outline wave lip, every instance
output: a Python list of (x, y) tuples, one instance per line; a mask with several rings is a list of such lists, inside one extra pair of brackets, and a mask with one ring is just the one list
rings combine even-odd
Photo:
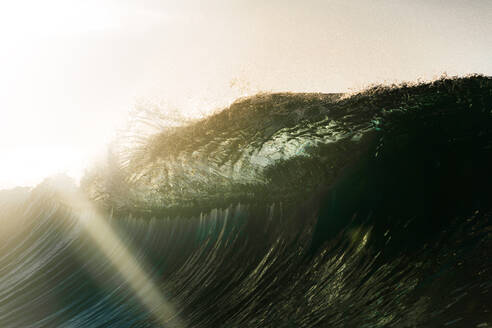
[[(112, 154), (105, 170), (98, 169), (86, 176), (83, 185), (92, 198), (101, 200), (109, 208), (145, 212), (179, 212), (187, 209), (195, 213), (199, 210), (225, 206), (234, 202), (265, 200), (272, 202), (280, 200), (293, 201), (330, 186), (350, 167), (373, 156), (379, 156), (394, 149), (404, 152), (404, 144), (420, 137), (423, 143), (444, 143), (447, 139), (467, 138), (488, 139), (490, 129), (490, 95), (491, 81), (489, 77), (472, 76), (464, 78), (442, 79), (430, 83), (382, 87), (378, 86), (353, 95), (330, 94), (263, 94), (239, 100), (224, 110), (204, 119), (179, 127), (170, 128), (149, 138), (133, 151)], [(429, 125), (436, 125), (436, 131), (432, 132)]]

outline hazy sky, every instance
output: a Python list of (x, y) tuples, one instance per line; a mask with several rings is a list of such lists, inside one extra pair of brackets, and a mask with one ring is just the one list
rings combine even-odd
[(301, 0), (268, 1), (250, 0), (190, 0), (186, 1), (98, 0), (73, 1), (69, 0), (17, 0), (0, 2), (0, 187), (37, 184), (44, 176), (62, 171), (77, 176), (114, 135), (117, 128), (123, 126), (130, 110), (140, 101), (159, 102), (189, 112), (205, 113), (212, 108), (225, 105), (238, 96), (259, 91), (306, 91), (337, 92), (359, 89), (371, 83), (434, 78), (446, 72), (450, 75), (476, 72), (492, 75), (492, 0), (371, 0), (359, 1)]

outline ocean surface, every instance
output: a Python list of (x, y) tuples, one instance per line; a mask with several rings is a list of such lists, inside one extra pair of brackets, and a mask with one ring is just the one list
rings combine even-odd
[(177, 127), (169, 127), (130, 146), (122, 142), (105, 162), (88, 173), (78, 188), (62, 177), (51, 177), (35, 188), (0, 191), (0, 328), (83, 327), (475, 327), (492, 327), (492, 78), (480, 76), (464, 78), (444, 79), (424, 84), (375, 87), (356, 94), (262, 94), (240, 100), (212, 116)]

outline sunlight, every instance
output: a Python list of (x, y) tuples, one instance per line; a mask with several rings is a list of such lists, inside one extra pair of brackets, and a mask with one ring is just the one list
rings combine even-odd
[(77, 192), (68, 192), (61, 189), (61, 194), (65, 196), (64, 202), (72, 208), (82, 223), (86, 231), (93, 239), (103, 253), (118, 271), (128, 284), (141, 302), (149, 311), (157, 321), (165, 327), (184, 328), (185, 326), (179, 319), (173, 305), (169, 303), (159, 291), (159, 286), (153, 282), (151, 278), (144, 270), (145, 266), (143, 263), (139, 263), (136, 258), (112, 229), (105, 219), (83, 195)]
[(17, 186), (34, 186), (50, 175), (64, 173), (78, 180), (87, 164), (111, 138), (112, 134), (123, 121), (132, 102), (129, 89), (120, 89), (121, 85), (114, 81), (117, 74), (124, 74), (125, 69), (111, 70), (115, 49), (110, 48), (109, 64), (102, 62), (99, 40), (131, 31), (137, 25), (147, 28), (169, 18), (159, 14), (138, 9), (136, 5), (126, 4), (112, 0), (90, 0), (81, 2), (72, 0), (22, 0), (0, 2), (0, 37), (2, 44), (0, 55), (0, 155), (0, 190)]
[[(79, 181), (90, 155), (83, 148), (94, 148), (88, 140), (86, 144), (77, 140), (77, 127), (74, 123), (84, 123), (69, 114), (78, 104), (66, 93), (65, 66), (58, 59), (60, 55), (59, 45), (61, 38), (68, 40), (79, 37), (91, 32), (118, 28), (123, 12), (114, 10), (107, 1), (92, 1), (52, 0), (44, 1), (4, 1), (0, 3), (0, 37), (2, 41), (2, 51), (0, 55), (0, 106), (2, 115), (0, 121), (0, 189), (11, 188), (15, 186), (34, 186), (50, 175), (64, 173)], [(50, 61), (59, 64), (50, 67)], [(57, 83), (56, 76), (63, 76)]]
[(86, 154), (82, 154), (67, 146), (24, 146), (20, 147), (2, 149), (2, 159), (0, 162), (0, 189), (16, 186), (33, 186), (39, 183), (45, 178), (53, 175), (62, 173), (68, 175), (78, 183), (88, 162)]

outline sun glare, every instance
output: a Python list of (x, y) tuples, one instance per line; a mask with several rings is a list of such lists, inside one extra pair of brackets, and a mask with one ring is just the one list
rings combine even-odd
[(40, 182), (45, 178), (60, 173), (68, 175), (78, 182), (87, 163), (87, 154), (78, 153), (69, 147), (45, 146), (39, 146), (37, 147), (21, 147), (3, 150), (2, 159), (0, 162), (0, 170), (3, 174), (0, 177), (0, 187), (29, 186), (33, 186)]
[[(67, 68), (80, 66), (72, 62), (69, 53), (64, 53), (65, 42), (109, 30), (117, 29), (124, 20), (125, 12), (108, 1), (92, 1), (53, 0), (43, 1), (28, 0), (26, 1), (5, 1), (0, 3), (0, 37), (2, 41), (2, 51), (0, 55), (0, 109), (2, 113), (0, 123), (0, 189), (22, 186), (34, 186), (50, 175), (62, 173), (79, 180), (91, 156), (82, 148), (94, 148), (94, 138), (87, 137), (86, 145), (79, 136), (81, 127), (74, 126), (86, 124), (89, 119), (81, 116), (83, 120), (74, 119), (73, 111), (91, 110), (74, 98), (69, 92), (77, 85), (67, 79)], [(100, 132), (94, 131), (102, 145), (105, 141)]]

